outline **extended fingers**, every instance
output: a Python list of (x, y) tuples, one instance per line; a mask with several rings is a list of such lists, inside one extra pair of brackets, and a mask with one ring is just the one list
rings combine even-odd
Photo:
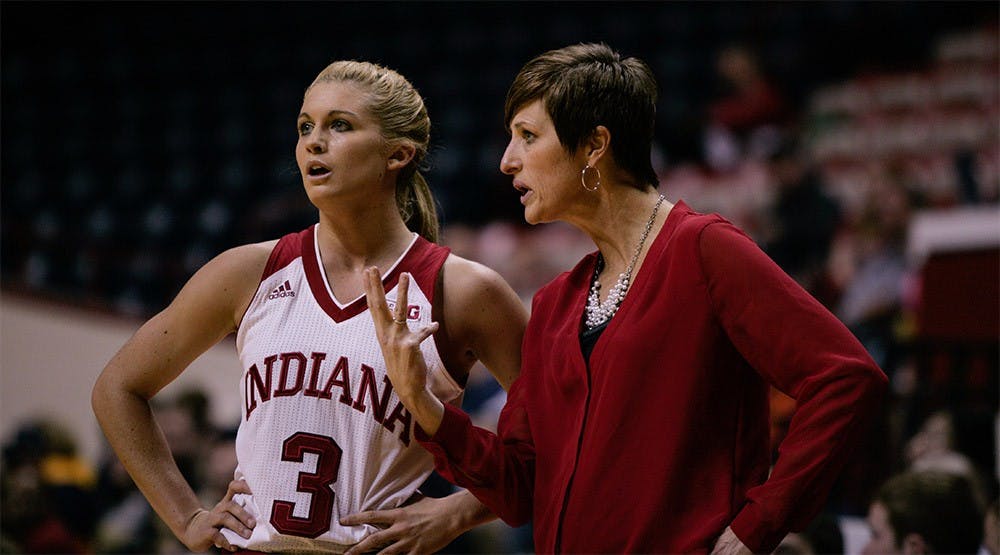
[(389, 324), (391, 319), (386, 300), (385, 293), (382, 287), (381, 278), (378, 268), (369, 268), (364, 271), (364, 286), (366, 298), (370, 312), (377, 326), (384, 326)]
[(417, 345), (421, 344), (422, 342), (437, 331), (440, 325), (436, 322), (431, 322), (431, 323), (421, 328), (415, 332), (415, 341)]
[(408, 290), (410, 282), (410, 275), (407, 273), (402, 273), (399, 279), (397, 291), (397, 298), (395, 308), (394, 320), (397, 322), (406, 322), (407, 316), (406, 312), (408, 305)]

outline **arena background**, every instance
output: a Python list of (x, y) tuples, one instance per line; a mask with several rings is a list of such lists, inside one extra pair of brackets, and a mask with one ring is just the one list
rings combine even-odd
[[(347, 58), (375, 61), (401, 71), (423, 93), (433, 122), (432, 149), (426, 174), (440, 204), (445, 245), (499, 270), (528, 304), (534, 291), (592, 248), (578, 232), (560, 225), (526, 227), (511, 181), (497, 169), (507, 136), (501, 124), (504, 94), (518, 67), (542, 50), (597, 40), (649, 62), (660, 83), (654, 162), (667, 198), (731, 218), (856, 333), (893, 381), (881, 421), (838, 482), (825, 514), (839, 521), (847, 552), (856, 553), (866, 531), (859, 523), (874, 488), (891, 474), (918, 464), (930, 416), (947, 409), (951, 438), (934, 456), (976, 476), (986, 499), (997, 493), (998, 255), (1000, 248), (998, 99), (998, 5), (994, 2), (756, 2), (724, 3), (534, 2), (44, 3), (0, 3), (2, 74), (0, 221), (0, 431), (3, 443), (2, 552), (176, 552), (180, 551), (109, 457), (89, 406), (90, 387), (105, 363), (143, 320), (163, 308), (197, 267), (227, 247), (279, 237), (315, 221), (294, 166), (294, 123), (303, 90), (327, 62)], [(178, 459), (209, 502), (231, 471), (231, 433), (239, 418), (238, 365), (230, 336), (158, 396), (158, 410)], [(449, 552), (530, 552), (530, 531), (495, 524), (465, 535)], [(503, 396), (479, 368), (470, 384), (465, 407), (487, 427), (494, 421)], [(791, 403), (774, 394), (774, 442), (779, 441)], [(449, 486), (434, 480), (427, 488), (443, 495)], [(767, 90), (763, 107), (748, 90)]]

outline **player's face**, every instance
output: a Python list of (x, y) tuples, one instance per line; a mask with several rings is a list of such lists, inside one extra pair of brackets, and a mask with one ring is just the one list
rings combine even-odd
[(307, 92), (297, 121), (298, 137), (296, 148), (296, 158), (306, 191), (311, 201), (319, 207), (326, 199), (348, 195), (363, 195), (367, 197), (379, 190), (393, 191), (391, 186), (386, 187), (387, 175), (388, 150), (379, 125), (367, 108), (365, 91), (350, 82), (315, 83)]
[(510, 121), (511, 138), (501, 160), (500, 171), (513, 177), (513, 185), (522, 195), (520, 199), (525, 208), (525, 220), (533, 224), (565, 218), (570, 203), (583, 191), (579, 179), (580, 172), (584, 165), (583, 159), (577, 160), (564, 149), (560, 142), (553, 124), (541, 100), (535, 100), (518, 111)]
[(862, 551), (862, 555), (891, 554), (899, 553), (897, 546), (894, 532), (890, 524), (888, 511), (884, 505), (879, 502), (875, 502), (870, 506), (868, 517), (868, 522), (871, 533), (871, 537), (868, 543)]

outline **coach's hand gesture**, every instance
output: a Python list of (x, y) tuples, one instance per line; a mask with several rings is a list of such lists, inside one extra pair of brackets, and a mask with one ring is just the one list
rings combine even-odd
[(410, 330), (406, 317), (410, 277), (409, 273), (402, 273), (399, 279), (396, 302), (393, 311), (389, 309), (383, 288), (380, 273), (376, 267), (365, 270), (364, 284), (367, 303), (374, 322), (375, 330), (386, 364), (388, 376), (403, 405), (407, 408), (427, 434), (434, 435), (442, 419), (444, 410), (443, 404), (427, 389), (427, 366), (420, 350), (420, 344), (438, 330), (438, 324), (433, 322), (416, 330)]

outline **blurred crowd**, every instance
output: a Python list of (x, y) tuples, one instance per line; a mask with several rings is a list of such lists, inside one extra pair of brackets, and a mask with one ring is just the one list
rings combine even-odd
[[(906, 253), (914, 214), (924, 210), (956, 210), (971, 206), (996, 206), (1000, 200), (1000, 109), (998, 37), (996, 27), (939, 36), (932, 57), (904, 72), (864, 71), (810, 92), (807, 103), (793, 102), (794, 93), (770, 77), (754, 48), (736, 43), (717, 50), (714, 95), (697, 118), (695, 153), (679, 161), (673, 144), (661, 143), (656, 153), (661, 191), (672, 201), (682, 200), (699, 212), (718, 212), (744, 229), (783, 268), (851, 329), (890, 378), (891, 390), (878, 423), (846, 467), (823, 512), (808, 529), (788, 537), (777, 553), (859, 553), (871, 533), (865, 520), (872, 505), (898, 477), (927, 472), (956, 476), (966, 485), (983, 553), (1000, 555), (997, 518), (998, 476), (998, 338), (941, 341), (924, 335), (920, 323), (923, 267)], [(176, 553), (185, 551), (157, 518), (110, 451), (99, 461), (86, 461), (58, 422), (28, 421), (3, 445), (1, 551), (33, 553)], [(534, 292), (593, 248), (584, 235), (560, 223), (528, 228), (516, 220), (499, 218), (482, 221), (446, 221), (441, 242), (459, 254), (494, 268), (509, 281), (528, 307)], [(156, 399), (155, 411), (180, 468), (207, 506), (222, 498), (235, 466), (235, 423), (221, 428), (208, 421), (211, 399), (199, 391), (188, 391), (171, 399)], [(449, 547), (448, 552), (531, 552), (530, 530), (494, 523), (469, 532)], [(294, 231), (291, 222), (307, 221), (311, 214), (297, 190), (249, 208), (257, 233)], [(463, 406), (480, 426), (493, 427), (505, 395), (481, 367), (471, 375)], [(795, 403), (779, 391), (772, 391), (772, 439), (774, 458)], [(15, 283), (39, 283), (44, 269), (28, 255), (17, 269)], [(230, 223), (223, 209), (202, 211), (200, 226), (224, 227)], [(175, 257), (175, 269), (159, 277), (173, 280), (202, 261)], [(446, 495), (452, 487), (434, 475), (423, 488), (430, 495)], [(136, 315), (149, 310), (139, 299), (117, 306)], [(42, 219), (35, 231), (61, 224)], [(101, 230), (99, 212), (87, 224)]]

